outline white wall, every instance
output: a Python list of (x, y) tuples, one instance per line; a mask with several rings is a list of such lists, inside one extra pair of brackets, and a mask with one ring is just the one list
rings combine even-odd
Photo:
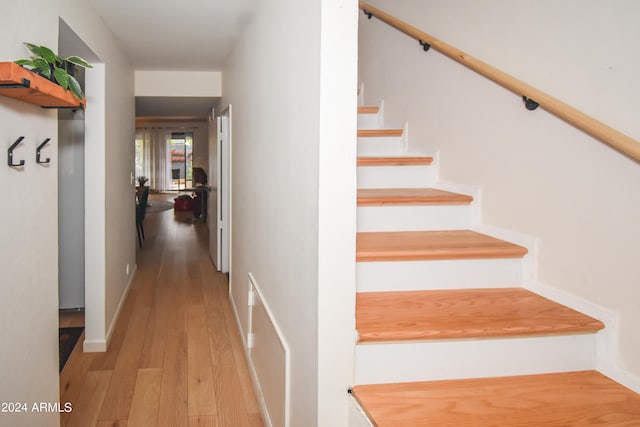
[(347, 425), (347, 387), (351, 384), (354, 323), (355, 259), (355, 127), (356, 84), (355, 59), (356, 18), (355, 2), (278, 0), (258, 3), (250, 24), (238, 42), (224, 71), (222, 107), (233, 103), (232, 180), (232, 226), (231, 291), (243, 333), (247, 332), (247, 285), (249, 271), (255, 277), (291, 351), (290, 426)]
[[(4, 207), (0, 212), (1, 222), (6, 225), (0, 239), (1, 300), (0, 321), (3, 325), (2, 339), (7, 345), (0, 358), (0, 400), (4, 402), (58, 402), (57, 309), (58, 305), (57, 156), (57, 112), (0, 97), (0, 133), (5, 149), (20, 135), (25, 135), (25, 141), (16, 152), (17, 159), (25, 159), (24, 170), (12, 170), (4, 162), (0, 169), (0, 180), (3, 184)], [(103, 116), (110, 131), (103, 144), (102, 167), (97, 166), (98, 170), (110, 169), (109, 180), (101, 179), (103, 186), (92, 189), (105, 200), (108, 184), (111, 205), (106, 217), (119, 216), (118, 224), (101, 225), (102, 234), (111, 236), (102, 265), (106, 264), (107, 278), (98, 283), (102, 293), (102, 321), (113, 318), (113, 310), (104, 311), (105, 302), (109, 308), (120, 297), (127, 280), (124, 274), (124, 264), (134, 262), (135, 242), (133, 207), (133, 189), (128, 184), (129, 171), (133, 166), (133, 74), (101, 20), (81, 3), (69, 0), (27, 0), (4, 5), (0, 23), (0, 55), (2, 60), (8, 61), (29, 56), (22, 41), (38, 43), (57, 48), (59, 16), (63, 19), (107, 65), (107, 111)], [(58, 413), (30, 413), (12, 415), (0, 414), (0, 424), (18, 426), (58, 425)], [(35, 146), (47, 137), (52, 137), (52, 142), (42, 153), (52, 161), (47, 167), (35, 164)]]
[(358, 16), (357, 1), (323, 0), (321, 4), (320, 125), (319, 158), (318, 300), (318, 426), (347, 426), (349, 403), (346, 389), (353, 384), (356, 279), (355, 246), (356, 224), (356, 140), (357, 116), (357, 44)]
[(219, 97), (222, 93), (222, 73), (218, 71), (165, 71), (135, 70), (135, 96), (167, 97), (170, 96), (185, 97)]
[[(0, 401), (6, 402), (58, 402), (57, 308), (58, 304), (57, 195), (57, 112), (0, 96), (0, 137), (2, 141), (2, 162), (0, 166), (0, 180), (3, 186), (3, 207), (0, 211), (0, 222), (4, 225), (0, 235), (0, 269), (2, 276), (0, 283), (0, 324), (4, 325), (0, 334), (4, 344), (0, 356)], [(55, 2), (39, 4), (33, 0), (7, 5), (0, 18), (0, 57), (4, 62), (29, 56), (21, 43), (28, 40), (56, 47), (58, 19), (54, 14)], [(4, 414), (0, 415), (0, 424), (20, 426), (54, 426), (58, 424), (58, 414)], [(15, 152), (15, 160), (24, 159), (26, 163), (22, 170), (9, 169), (6, 162), (7, 148), (21, 135), (26, 138)], [(48, 136), (53, 141), (42, 153), (51, 158), (51, 164), (45, 167), (35, 164), (35, 147)]]
[[(640, 178), (640, 165), (545, 112), (527, 112), (518, 97), (435, 52), (424, 53), (417, 42), (376, 20), (360, 19), (360, 75), (368, 104), (385, 99), (385, 116), (393, 126), (409, 121), (411, 149), (440, 149), (442, 179), (482, 186), (482, 215), (485, 223), (526, 233), (539, 239), (538, 282), (613, 311), (619, 318), (615, 347), (616, 363), (630, 375), (640, 376), (640, 301), (638, 249), (640, 238), (640, 194), (636, 189)], [(640, 140), (640, 84), (640, 56), (636, 54), (640, 31), (636, 18), (640, 15), (640, 3), (632, 0), (568, 0), (556, 1), (470, 0), (374, 1), (370, 2), (420, 29), (536, 87), (635, 138)]]

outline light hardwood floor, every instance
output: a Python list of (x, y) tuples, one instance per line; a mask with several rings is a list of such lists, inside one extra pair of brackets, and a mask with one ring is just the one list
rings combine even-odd
[[(189, 215), (170, 211), (147, 214), (144, 224), (146, 239), (137, 259), (138, 269), (114, 332), (109, 349), (106, 353), (81, 353), (81, 345), (76, 346), (60, 376), (61, 402), (72, 402), (73, 412), (61, 414), (61, 426), (102, 426), (106, 427), (171, 426), (256, 427), (263, 425), (251, 382), (237, 326), (228, 298), (228, 284), (225, 276), (216, 272), (208, 256), (208, 238), (206, 224), (193, 224), (185, 221)], [(136, 230), (132, 230), (133, 243)]]

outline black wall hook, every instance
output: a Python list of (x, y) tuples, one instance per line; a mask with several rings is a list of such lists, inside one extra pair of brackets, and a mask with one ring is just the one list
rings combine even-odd
[(426, 52), (427, 51), (431, 48), (431, 45), (421, 40), (419, 40), (419, 44), (424, 48), (422, 49)]
[(539, 107), (539, 103), (525, 96), (522, 97), (522, 98), (525, 105), (525, 108), (530, 111), (534, 111), (535, 110)]
[(368, 10), (363, 10), (364, 14), (366, 15), (369, 20), (372, 19), (373, 14), (372, 13), (367, 11)]
[(47, 138), (37, 147), (36, 152), (36, 162), (39, 164), (46, 164), (50, 162), (50, 158), (48, 157), (43, 161), (41, 161), (41, 151), (44, 146), (47, 145), (51, 138)]
[(21, 143), (24, 138), (24, 136), (20, 136), (8, 149), (8, 165), (11, 167), (17, 167), (25, 165), (25, 161), (20, 159), (19, 163), (14, 163), (13, 160), (13, 150)]

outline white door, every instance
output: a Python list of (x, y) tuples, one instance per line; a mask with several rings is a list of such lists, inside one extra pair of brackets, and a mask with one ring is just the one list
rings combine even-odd
[(210, 155), (209, 163), (211, 192), (208, 199), (209, 215), (208, 225), (209, 229), (209, 244), (210, 256), (217, 270), (223, 272), (229, 272), (230, 248), (230, 155), (231, 133), (231, 104), (216, 120), (215, 139), (211, 135), (209, 151)]
[(223, 272), (229, 272), (230, 258), (230, 235), (231, 221), (230, 217), (231, 189), (231, 163), (232, 125), (232, 108), (230, 104), (222, 113), (220, 120), (219, 161), (220, 178), (218, 188), (219, 211), (220, 243), (220, 266), (219, 270)]
[(215, 113), (213, 110), (209, 123), (209, 163), (208, 167), (209, 173), (208, 179), (209, 193), (207, 200), (207, 220), (209, 232), (209, 249), (210, 257), (217, 270), (220, 270), (221, 263), (220, 258), (220, 243), (219, 210), (220, 197), (219, 193), (220, 153), (220, 117), (215, 118)]

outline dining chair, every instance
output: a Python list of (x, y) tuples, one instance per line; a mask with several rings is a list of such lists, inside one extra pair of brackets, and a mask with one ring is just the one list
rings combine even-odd
[(144, 187), (142, 193), (139, 198), (139, 201), (136, 207), (136, 225), (139, 245), (142, 249), (142, 242), (146, 236), (144, 236), (143, 221), (145, 216), (147, 204), (148, 203), (149, 187)]

